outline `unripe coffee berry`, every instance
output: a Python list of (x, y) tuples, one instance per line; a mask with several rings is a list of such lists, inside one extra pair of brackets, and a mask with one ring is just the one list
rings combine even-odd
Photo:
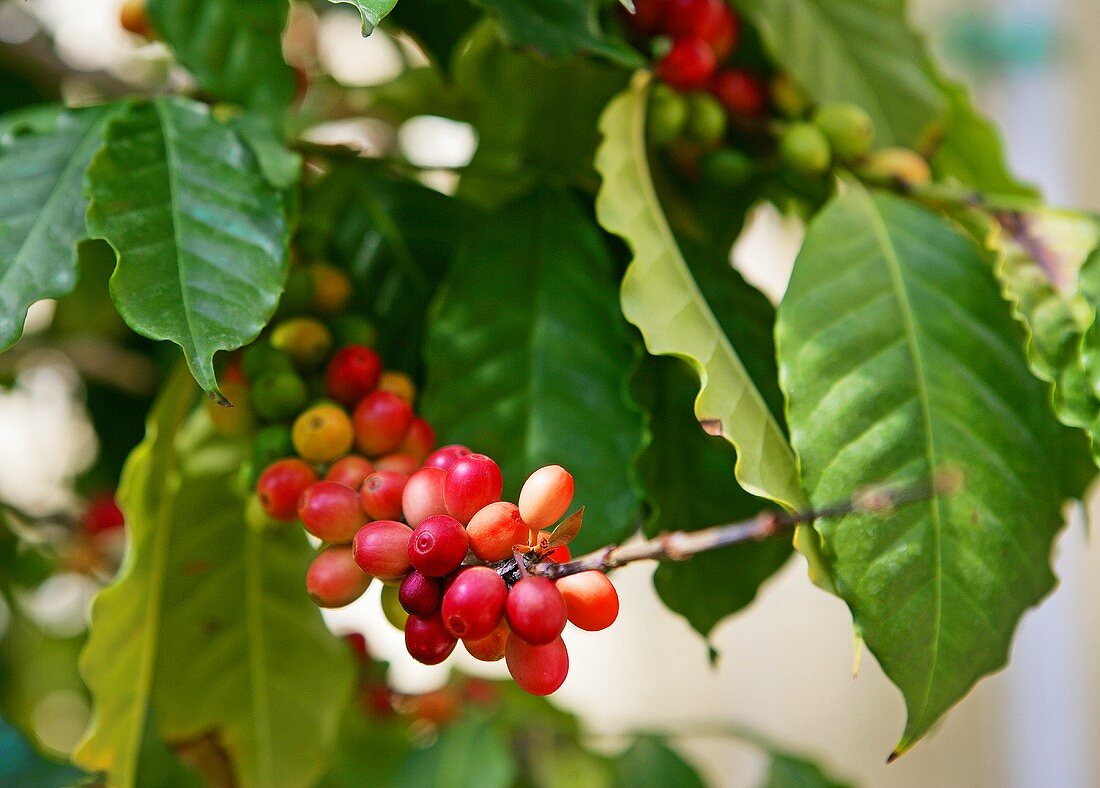
[(568, 673), (569, 665), (568, 653), (563, 640), (559, 637), (544, 645), (532, 645), (519, 638), (514, 633), (508, 638), (505, 655), (509, 672), (515, 682), (528, 693), (540, 696), (549, 695), (558, 689), (564, 681)]
[(344, 607), (357, 599), (367, 590), (372, 578), (361, 570), (354, 560), (351, 547), (346, 545), (338, 545), (325, 548), (313, 559), (307, 572), (306, 581), (307, 590), (314, 603), (320, 607), (329, 608)]
[(360, 528), (353, 539), (353, 548), (356, 561), (363, 571), (384, 581), (400, 579), (412, 569), (408, 555), (412, 529), (402, 523), (390, 520), (380, 520), (368, 523)]
[(308, 399), (308, 391), (304, 382), (295, 372), (289, 371), (265, 374), (255, 381), (250, 391), (250, 401), (254, 411), (263, 419), (270, 421), (280, 421), (289, 418), (300, 411)]
[(415, 570), (405, 577), (400, 586), (398, 596), (401, 606), (409, 613), (425, 617), (439, 611), (443, 596), (443, 581), (439, 578), (427, 576)]
[(520, 515), (531, 530), (541, 530), (554, 524), (565, 514), (572, 500), (574, 492), (574, 479), (565, 469), (558, 465), (550, 465), (538, 469), (526, 480), (520, 492), (518, 506)]
[(437, 515), (426, 519), (417, 526), (408, 545), (408, 555), (410, 564), (423, 574), (434, 577), (443, 577), (456, 570), (468, 553), (468, 540), (465, 530), (459, 521), (449, 515)]
[(402, 473), (384, 470), (375, 472), (364, 481), (359, 493), (359, 504), (366, 513), (376, 520), (398, 520), (402, 514), (402, 493), (408, 477)]
[(355, 408), (353, 415), (353, 422), (355, 434), (355, 443), (361, 453), (369, 457), (376, 457), (393, 452), (400, 446), (413, 419), (413, 411), (410, 404), (391, 392), (375, 391), (362, 399)]
[(295, 450), (299, 456), (308, 462), (319, 464), (329, 462), (345, 454), (352, 448), (353, 432), (351, 421), (346, 412), (338, 406), (329, 404), (321, 404), (310, 408), (301, 413), (295, 421), (292, 430), (292, 439)]
[(322, 363), (332, 347), (332, 339), (331, 334), (325, 325), (316, 319), (307, 317), (297, 317), (284, 320), (272, 329), (270, 341), (274, 348), (287, 354), (296, 366), (303, 369), (313, 369)]
[(500, 469), (492, 459), (482, 454), (470, 454), (458, 458), (447, 472), (444, 488), (444, 497), (448, 513), (463, 523), (468, 523), (475, 513), (488, 504), (499, 500), (503, 489), (503, 481)]
[(388, 370), (381, 375), (378, 386), (379, 390), (393, 393), (410, 404), (414, 403), (416, 395), (416, 385), (408, 375), (400, 371)]
[(399, 594), (399, 588), (391, 584), (384, 584), (381, 590), (380, 599), (382, 611), (388, 622), (397, 630), (404, 631), (409, 615), (400, 603)]
[(312, 284), (312, 292), (310, 302), (310, 307), (314, 312), (324, 315), (333, 315), (343, 311), (347, 306), (352, 294), (352, 285), (350, 279), (344, 271), (329, 264), (320, 262), (311, 264), (307, 268)]
[(844, 102), (835, 102), (823, 105), (814, 113), (813, 123), (822, 131), (838, 160), (849, 163), (860, 160), (871, 151), (875, 136), (875, 127), (870, 115), (861, 107), (855, 104)]
[(503, 617), (505, 601), (509, 593), (506, 584), (498, 573), (487, 567), (479, 566), (465, 569), (458, 574), (444, 594), (442, 605), (443, 624), (454, 637), (478, 639), (490, 635)]
[(663, 83), (655, 83), (652, 89), (647, 112), (647, 132), (652, 143), (658, 147), (664, 147), (681, 136), (688, 121), (689, 107), (686, 97)]
[(306, 489), (318, 479), (312, 467), (299, 459), (287, 458), (273, 463), (261, 473), (256, 486), (257, 496), (266, 513), (277, 520), (290, 521), (296, 519), (298, 499)]
[(513, 634), (533, 645), (546, 644), (558, 637), (564, 629), (567, 618), (567, 608), (563, 597), (551, 581), (543, 577), (530, 576), (519, 581), (511, 588), (506, 601), (505, 612)]
[(330, 481), (320, 481), (313, 484), (304, 491), (298, 500), (298, 515), (306, 531), (325, 542), (339, 544), (351, 542), (359, 528), (363, 526), (369, 519), (360, 506), (357, 493), (349, 487), (339, 483)]
[(410, 615), (405, 625), (405, 638), (406, 648), (412, 657), (423, 664), (434, 665), (443, 662), (453, 651), (457, 641), (444, 627), (440, 615), (437, 613), (426, 617)]
[(798, 122), (786, 127), (779, 140), (779, 152), (781, 160), (793, 172), (803, 176), (814, 177), (824, 174), (829, 168), (831, 161), (831, 151), (829, 143), (823, 132), (816, 126), (810, 123)]
[(329, 396), (347, 407), (352, 408), (363, 398), (375, 390), (382, 372), (382, 364), (378, 355), (370, 348), (359, 345), (350, 345), (340, 349), (328, 363), (325, 373), (326, 390)]
[(619, 599), (613, 584), (601, 571), (587, 571), (559, 578), (555, 584), (566, 603), (568, 620), (581, 629), (589, 631), (597, 631), (607, 628), (616, 620), (619, 610)]
[(512, 556), (514, 545), (527, 543), (529, 528), (520, 515), (518, 507), (510, 502), (498, 501), (485, 506), (474, 515), (466, 528), (471, 551), (482, 561), (491, 562), (503, 560)]

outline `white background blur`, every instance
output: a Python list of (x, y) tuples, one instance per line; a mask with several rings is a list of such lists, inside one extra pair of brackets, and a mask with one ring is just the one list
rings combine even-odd
[[(1055, 596), (1021, 622), (1009, 669), (982, 682), (925, 741), (893, 765), (884, 764), (904, 725), (904, 704), (868, 653), (853, 681), (850, 616), (842, 602), (812, 587), (798, 558), (766, 586), (752, 609), (719, 625), (712, 640), (722, 659), (711, 669), (705, 643), (658, 601), (650, 582), (651, 566), (634, 565), (614, 574), (624, 607), (617, 625), (603, 633), (566, 632), (573, 669), (554, 701), (582, 716), (599, 743), (615, 746), (615, 734), (643, 729), (682, 733), (676, 741), (696, 759), (713, 785), (757, 785), (765, 765), (758, 752), (721, 733), (733, 725), (746, 725), (793, 749), (817, 756), (836, 774), (867, 786), (1086, 786), (1100, 784), (1100, 619), (1092, 602), (1100, 597), (1100, 546), (1090, 545), (1079, 517), (1063, 534), (1057, 549), (1057, 572), (1063, 581)], [(947, 45), (963, 11), (987, 13), (993, 28), (1034, 47), (1010, 47), (1001, 61), (958, 71), (978, 89), (979, 104), (1001, 122), (1016, 170), (1041, 185), (1052, 202), (1100, 209), (1100, 161), (1095, 130), (1100, 119), (1100, 93), (1094, 87), (1100, 71), (1100, 18), (1094, 0), (1008, 0), (962, 3), (926, 0), (915, 3), (915, 15), (939, 48), (956, 61), (970, 59), (965, 47)], [(61, 367), (31, 368), (10, 393), (0, 393), (0, 494), (16, 502), (47, 501), (47, 510), (66, 498), (68, 481), (89, 461), (89, 438), (72, 376)], [(127, 75), (155, 73), (164, 66), (159, 46), (140, 47), (117, 27), (117, 0), (0, 0), (0, 40), (15, 41), (35, 30), (26, 24), (28, 10), (53, 32), (65, 57), (75, 65)], [(399, 68), (395, 44), (381, 35), (362, 41), (354, 13), (346, 7), (332, 9), (322, 21), (323, 61), (346, 83), (386, 78)], [(446, 669), (417, 666), (405, 654), (401, 636), (378, 613), (377, 586), (357, 604), (328, 616), (334, 627), (363, 629), (377, 655), (393, 660), (392, 681), (406, 690), (429, 689), (442, 681)], [(735, 261), (773, 296), (781, 293), (800, 232), (764, 211), (738, 246)], [(408, 158), (430, 167), (460, 164), (476, 144), (467, 128), (426, 118), (403, 128), (397, 139)], [(503, 676), (502, 665), (487, 666), (461, 655), (457, 665), (473, 673)]]

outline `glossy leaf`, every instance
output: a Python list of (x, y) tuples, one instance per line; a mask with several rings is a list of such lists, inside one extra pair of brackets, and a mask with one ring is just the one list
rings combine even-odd
[[(351, 671), (345, 646), (329, 634), (304, 590), (303, 579), (311, 551), (298, 531), (258, 533), (243, 523), (243, 501), (235, 492), (235, 478), (246, 448), (215, 437), (202, 412), (183, 425), (195, 397), (192, 385), (177, 373), (151, 416), (147, 436), (126, 464), (119, 494), (131, 542), (118, 578), (96, 597), (89, 641), (81, 657), (81, 671), (95, 701), (95, 716), (73, 760), (88, 770), (108, 772), (112, 784), (134, 785), (139, 755), (147, 736), (154, 732), (175, 750), (203, 743), (225, 753), (236, 781), (242, 786), (310, 785), (323, 773), (350, 690)], [(144, 725), (148, 714), (156, 723), (152, 731)]]
[(201, 89), (215, 98), (269, 111), (280, 110), (289, 104), (295, 92), (295, 79), (292, 69), (283, 61), (281, 39), (290, 5), (284, 0), (149, 0), (148, 12), (153, 26), (173, 50), (177, 58), (194, 76)]
[(644, 65), (641, 56), (621, 40), (609, 38), (600, 28), (594, 2), (590, 0), (473, 0), (477, 5), (495, 12), (508, 43), (519, 48), (531, 47), (548, 58), (561, 58), (580, 52), (598, 55), (629, 66)]
[(378, 25), (397, 5), (397, 0), (328, 0), (332, 3), (353, 5), (361, 15), (362, 21), (362, 33), (364, 37), (369, 36)]
[(803, 757), (780, 752), (772, 752), (767, 776), (761, 788), (851, 788), (849, 783), (838, 781), (825, 772), (819, 765)]
[(784, 70), (789, 71), (817, 102), (851, 101), (863, 106), (875, 122), (879, 144), (914, 147), (947, 107), (933, 76), (922, 41), (907, 24), (905, 0), (736, 0), (755, 25), (773, 59)]
[(434, 742), (424, 749), (415, 752), (409, 757), (394, 783), (395, 788), (421, 788), (426, 785), (441, 788), (463, 788), (468, 785), (483, 788), (506, 788), (513, 784), (517, 769), (516, 760), (500, 730), (478, 714), (459, 721), (444, 730)]
[(662, 788), (703, 788), (704, 782), (694, 767), (662, 739), (656, 736), (640, 736), (633, 743), (616, 761), (616, 784), (625, 788), (632, 786), (647, 785), (662, 786)]
[(0, 348), (10, 346), (21, 334), (28, 307), (37, 300), (62, 296), (72, 290), (77, 280), (77, 243), (86, 236), (83, 217), (88, 205), (82, 191), (85, 169), (101, 142), (101, 134), (113, 108), (109, 105), (75, 110), (67, 110), (27, 119), (28, 125), (15, 126), (0, 139)]
[(274, 310), (286, 276), (288, 227), (279, 193), (264, 180), (254, 157), (232, 130), (214, 121), (205, 106), (179, 97), (127, 104), (108, 124), (104, 146), (88, 168), (86, 188), (92, 199), (87, 219), (90, 234), (106, 239), (118, 254), (118, 265), (111, 281), (111, 294), (122, 316), (135, 331), (153, 339), (168, 339), (179, 345), (196, 380), (208, 392), (218, 392), (211, 358), (216, 351), (237, 348), (256, 337)]
[(1045, 386), (1029, 374), (1020, 347), (1020, 337), (981, 254), (940, 217), (895, 198), (851, 186), (812, 223), (779, 312), (777, 330), (781, 377), (788, 399), (792, 440), (799, 453), (806, 485), (815, 505), (842, 499), (866, 484), (919, 481), (946, 467), (961, 470), (964, 486), (956, 496), (937, 493), (888, 517), (860, 514), (818, 521), (837, 593), (847, 601), (864, 641), (905, 698), (909, 720), (894, 755), (907, 751), (981, 677), (1003, 666), (1019, 616), (1049, 592), (1054, 581), (1050, 566), (1051, 543), (1061, 526), (1061, 500), (1077, 493), (1057, 459), (1076, 436), (1059, 426), (1050, 413)]
[(651, 178), (645, 144), (645, 119), (648, 78), (640, 73), (630, 90), (612, 100), (599, 123), (604, 138), (595, 161), (602, 180), (596, 204), (600, 224), (626, 241), (635, 256), (622, 282), (621, 305), (626, 319), (640, 329), (650, 354), (675, 355), (688, 361), (700, 377), (700, 391), (695, 404), (696, 418), (713, 433), (722, 435), (739, 450), (736, 480), (750, 493), (767, 497), (789, 508), (802, 508), (805, 504), (794, 456), (781, 424), (777, 421), (700, 289), (667, 222)]
[(506, 498), (515, 500), (523, 480), (539, 466), (560, 463), (573, 474), (576, 485), (575, 504), (585, 506), (585, 524), (572, 546), (579, 552), (622, 540), (635, 528), (638, 502), (629, 477), (629, 465), (642, 439), (640, 414), (624, 398), (635, 352), (615, 299), (615, 275), (611, 258), (596, 228), (567, 195), (546, 192), (512, 205), (468, 235), (457, 257), (430, 326), (426, 352), (429, 374), (423, 403), (427, 418), (436, 426), (443, 442), (462, 442), (495, 458), (502, 467)]

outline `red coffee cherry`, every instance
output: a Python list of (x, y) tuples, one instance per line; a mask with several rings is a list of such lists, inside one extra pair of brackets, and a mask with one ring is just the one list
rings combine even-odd
[(444, 488), (444, 498), (449, 514), (464, 524), (469, 522), (473, 515), (490, 503), (500, 500), (503, 487), (502, 475), (499, 467), (491, 458), (481, 454), (468, 454), (457, 459), (447, 472)]
[(405, 641), (407, 650), (412, 657), (423, 664), (434, 665), (443, 662), (453, 651), (457, 641), (444, 627), (440, 615), (437, 613), (430, 616), (422, 617), (414, 614), (410, 615), (405, 627)]
[(500, 561), (510, 557), (516, 544), (527, 544), (529, 528), (520, 515), (519, 507), (509, 502), (499, 501), (487, 505), (478, 511), (470, 521), (466, 529), (470, 548), (479, 559), (486, 562)]
[(442, 604), (442, 617), (447, 630), (455, 637), (477, 639), (489, 636), (497, 627), (504, 613), (505, 601), (509, 592), (502, 577), (488, 567), (479, 566), (465, 569), (459, 573), (445, 593)]
[(337, 351), (327, 365), (325, 375), (326, 391), (331, 398), (350, 408), (375, 389), (382, 373), (382, 364), (378, 355), (370, 348), (359, 345), (349, 345)]
[(369, 647), (363, 634), (356, 632), (349, 632), (341, 636), (343, 640), (353, 652), (358, 660), (362, 662), (367, 662), (370, 658), (370, 654)]
[(396, 520), (402, 516), (402, 507), (401, 503), (403, 491), (408, 478), (405, 474), (394, 471), (380, 470), (367, 477), (360, 490), (358, 498), (359, 504), (370, 517), (377, 520)]
[(402, 523), (390, 520), (379, 520), (365, 524), (355, 535), (353, 542), (355, 560), (363, 571), (382, 580), (395, 580), (404, 576), (411, 570), (408, 554), (412, 533), (412, 529)]
[(399, 589), (398, 598), (401, 605), (408, 613), (424, 617), (429, 616), (439, 610), (443, 596), (443, 581), (439, 578), (429, 577), (415, 570), (405, 577)]
[(712, 49), (717, 60), (723, 60), (731, 53), (739, 38), (740, 28), (738, 19), (724, 0), (669, 0), (666, 15), (666, 28), (668, 35), (675, 39), (693, 38), (705, 41)]
[(403, 474), (409, 476), (418, 469), (420, 464), (418, 460), (410, 454), (399, 452), (394, 452), (379, 458), (375, 461), (376, 470), (395, 471)]
[(314, 483), (303, 492), (298, 501), (298, 516), (307, 531), (323, 541), (338, 544), (351, 542), (359, 528), (366, 523), (369, 519), (359, 505), (359, 496), (348, 486), (333, 481), (320, 481)]
[(446, 471), (437, 467), (424, 467), (412, 474), (406, 483), (402, 497), (402, 506), (406, 520), (413, 529), (430, 516), (447, 514), (443, 494)]
[(414, 418), (404, 439), (398, 450), (404, 454), (410, 455), (416, 459), (417, 464), (421, 463), (428, 457), (435, 447), (436, 439), (435, 431), (427, 421), (421, 418)]
[(574, 492), (574, 479), (565, 469), (558, 465), (550, 465), (538, 469), (526, 480), (520, 492), (518, 507), (520, 515), (531, 530), (539, 530), (550, 527), (564, 515), (572, 500)]
[(532, 645), (519, 638), (514, 633), (508, 638), (505, 655), (509, 672), (515, 683), (530, 694), (542, 696), (551, 694), (559, 688), (567, 676), (569, 667), (568, 652), (562, 639), (558, 637), (543, 645)]
[(453, 444), (439, 448), (426, 457), (423, 463), (423, 467), (437, 467), (447, 471), (460, 458), (474, 453), (468, 447), (457, 444)]
[(356, 406), (352, 417), (355, 435), (355, 444), (360, 452), (369, 457), (376, 457), (390, 453), (396, 450), (403, 440), (413, 419), (413, 411), (410, 404), (393, 393), (385, 391), (375, 391), (362, 399)]
[(468, 552), (468, 540), (465, 530), (457, 520), (447, 515), (436, 515), (423, 520), (413, 532), (408, 548), (410, 562), (419, 572), (432, 577), (444, 577), (458, 568)]
[(339, 483), (349, 487), (356, 491), (360, 489), (364, 480), (375, 471), (373, 464), (363, 456), (353, 454), (349, 454), (335, 461), (330, 467), (325, 476), (325, 480)]
[[(543, 555), (543, 560), (549, 561), (555, 563), (564, 563), (572, 560), (571, 552), (568, 545), (562, 545), (547, 552)], [(540, 550), (545, 551), (550, 539), (552, 531), (544, 530), (538, 533), (536, 540), (536, 545)]]
[(619, 598), (613, 585), (606, 575), (598, 571), (588, 571), (560, 578), (554, 583), (566, 602), (568, 620), (581, 629), (589, 631), (597, 631), (607, 628), (616, 620), (619, 610)]
[(511, 589), (506, 600), (505, 612), (513, 634), (533, 645), (542, 645), (550, 642), (559, 636), (564, 629), (567, 618), (566, 604), (561, 594), (550, 580), (543, 577), (531, 576), (518, 581)]
[(469, 654), (476, 659), (486, 662), (494, 662), (504, 658), (506, 644), (510, 633), (510, 629), (505, 618), (501, 617), (495, 628), (486, 636), (478, 639), (464, 638), (463, 644)]
[(124, 515), (118, 505), (113, 491), (95, 495), (89, 499), (80, 521), (81, 528), (88, 536), (93, 536), (120, 528), (124, 525)]
[(653, 35), (663, 32), (666, 19), (666, 10), (669, 4), (667, 0), (634, 0), (635, 11), (633, 15), (624, 8), (620, 9), (625, 20), (632, 29), (644, 35)]
[(361, 570), (354, 558), (351, 547), (346, 545), (338, 545), (325, 548), (312, 561), (306, 574), (306, 585), (308, 593), (317, 606), (325, 608), (334, 608), (346, 606), (360, 597), (367, 590), (372, 578)]
[(258, 498), (265, 512), (271, 517), (278, 520), (289, 521), (296, 519), (298, 499), (305, 490), (317, 480), (317, 475), (311, 466), (296, 458), (290, 458), (277, 461), (269, 466), (259, 477), (256, 489)]
[(766, 113), (768, 104), (768, 93), (766, 85), (758, 76), (740, 69), (729, 69), (719, 73), (715, 78), (711, 88), (713, 94), (732, 116), (753, 118), (762, 116)]
[(706, 42), (696, 38), (686, 38), (675, 41), (668, 53), (657, 65), (657, 74), (660, 79), (677, 90), (694, 90), (702, 88), (707, 85), (715, 71), (716, 63), (714, 52)]

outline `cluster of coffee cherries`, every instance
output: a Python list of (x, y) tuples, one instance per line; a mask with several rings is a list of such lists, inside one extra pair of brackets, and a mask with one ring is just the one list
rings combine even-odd
[(635, 0), (635, 14), (623, 13), (626, 26), (636, 46), (655, 57), (655, 72), (659, 81), (652, 90), (648, 118), (648, 133), (655, 147), (666, 150), (681, 171), (730, 187), (742, 186), (759, 172), (763, 160), (773, 159), (792, 175), (802, 178), (821, 178), (836, 164), (853, 167), (866, 178), (926, 184), (932, 177), (926, 160), (914, 151), (902, 148), (873, 149), (876, 128), (863, 108), (843, 101), (814, 107), (790, 75), (763, 73), (758, 64), (737, 62), (744, 32), (741, 20), (725, 0)]

